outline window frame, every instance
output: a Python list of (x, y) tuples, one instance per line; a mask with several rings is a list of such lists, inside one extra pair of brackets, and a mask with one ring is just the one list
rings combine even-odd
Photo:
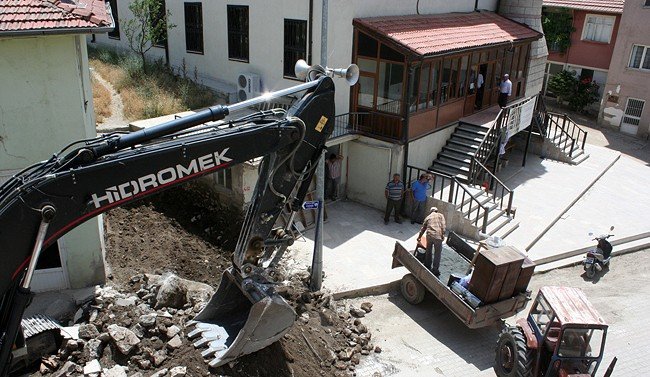
[[(203, 15), (201, 2), (184, 2), (184, 21), (186, 52), (190, 53), (203, 55), (205, 50), (203, 34), (203, 26), (202, 15)], [(190, 49), (188, 44), (189, 38), (188, 30), (193, 32), (200, 31), (200, 43), (197, 42), (195, 43), (200, 44), (200, 50), (196, 50)], [(198, 9), (200, 22), (193, 27), (188, 27), (187, 17), (188, 15), (188, 8), (193, 8)]]
[[(248, 5), (240, 5), (228, 4), (227, 7), (226, 17), (228, 52), (228, 60), (249, 63), (250, 59), (250, 10)], [(231, 29), (234, 23), (234, 19), (231, 21), (231, 15), (233, 15), (235, 11), (241, 11), (245, 9), (246, 21), (246, 25), (240, 29)], [(242, 47), (240, 56), (235, 56), (234, 46), (231, 48), (231, 43), (235, 40), (245, 41), (245, 48)]]
[[(307, 44), (308, 22), (307, 20), (284, 18), (283, 45), (283, 77), (290, 79), (298, 79), (295, 75), (295, 71), (293, 68), (295, 65), (296, 58), (306, 60), (307, 52)], [(291, 39), (303, 39), (305, 44), (301, 46), (293, 45), (288, 45), (287, 30), (289, 26), (293, 26), (293, 30), (296, 30), (300, 28), (304, 28), (304, 34), (295, 38), (288, 38)], [(287, 55), (292, 53), (294, 58), (290, 68), (287, 72), (287, 65), (289, 56)]]
[[(113, 30), (107, 33), (107, 35), (109, 39), (120, 40), (119, 14), (117, 0), (109, 0), (109, 5), (110, 5), (115, 26)], [(116, 35), (111, 35), (112, 33), (116, 33)]]
[(232, 168), (227, 168), (218, 171), (214, 173), (214, 178), (215, 184), (219, 186), (220, 188), (232, 191), (233, 189)]
[[(628, 60), (628, 64), (627, 68), (633, 69), (641, 71), (650, 71), (650, 68), (643, 68), (643, 61), (644, 63), (646, 57), (650, 51), (650, 46), (643, 45), (639, 44), (632, 44), (632, 48), (630, 54), (630, 56)], [(642, 47), (645, 49), (644, 50), (641, 56), (638, 67), (632, 66), (632, 60), (634, 56), (635, 45), (636, 46)]]
[[(152, 41), (152, 46), (160, 48), (167, 48), (168, 44), (168, 33), (167, 24), (164, 30), (164, 35), (161, 40)], [(166, 17), (167, 13), (165, 0), (157, 0), (161, 2), (161, 7), (159, 10), (159, 14), (154, 16), (157, 22), (161, 22), (161, 19), (165, 19), (165, 25), (166, 23)]]
[[(584, 20), (581, 38), (581, 42), (582, 41), (597, 43), (610, 44), (614, 30), (616, 22), (616, 16), (593, 13), (587, 13)], [(607, 38), (607, 41), (603, 41), (588, 39), (586, 37), (588, 21), (590, 16), (599, 17), (605, 18), (613, 20), (609, 34)]]

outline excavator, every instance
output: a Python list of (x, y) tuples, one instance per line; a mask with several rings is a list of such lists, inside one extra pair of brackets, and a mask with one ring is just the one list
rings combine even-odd
[[(294, 323), (297, 314), (276, 291), (281, 276), (272, 262), (294, 241), (287, 229), (276, 226), (276, 220), (286, 207), (293, 213), (300, 209), (328, 138), (334, 127), (334, 76), (342, 76), (353, 86), (358, 77), (358, 68), (352, 64), (346, 69), (333, 69), (298, 61), (295, 73), (304, 83), (231, 105), (218, 105), (142, 130), (126, 134), (114, 133), (72, 143), (47, 160), (25, 168), (0, 186), (0, 293), (0, 376), (7, 376), (11, 367), (12, 351), (21, 335), (21, 318), (33, 295), (30, 286), (40, 253), (73, 228), (105, 211), (137, 200), (174, 186), (261, 156), (258, 180), (233, 255), (231, 267), (224, 272), (216, 292), (191, 323), (188, 335), (213, 368), (268, 346), (282, 337)], [(230, 115), (280, 97), (303, 92), (289, 110), (260, 111), (231, 120)]]

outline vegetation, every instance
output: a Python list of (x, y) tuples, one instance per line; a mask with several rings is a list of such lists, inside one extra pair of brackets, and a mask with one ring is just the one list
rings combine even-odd
[(91, 77), (92, 84), (93, 100), (94, 107), (96, 118), (96, 123), (102, 123), (106, 118), (110, 117), (112, 113), (111, 108), (111, 95), (108, 89), (93, 77)]
[[(143, 70), (139, 59), (132, 55), (123, 55), (116, 52), (104, 49), (89, 48), (90, 65), (106, 80), (110, 82), (121, 96), (124, 103), (124, 117), (130, 120), (145, 119), (213, 105), (217, 100), (216, 94), (206, 87), (191, 80), (184, 65), (176, 75), (171, 68), (164, 65), (162, 61), (148, 62), (146, 71)], [(198, 81), (196, 69), (193, 74), (195, 81)]]
[(542, 17), (542, 25), (548, 49), (551, 51), (565, 52), (570, 45), (570, 35), (575, 29), (572, 24), (572, 14), (567, 11), (558, 11), (556, 12), (543, 12)]
[(160, 0), (132, 0), (129, 5), (129, 10), (133, 13), (133, 18), (129, 19), (125, 22), (125, 34), (129, 43), (130, 49), (140, 56), (142, 66), (142, 70), (146, 73), (147, 69), (146, 54), (153, 46), (167, 43), (167, 31), (176, 26), (169, 22), (171, 14), (169, 11), (165, 11), (163, 6), (164, 2)]
[(598, 101), (599, 97), (598, 91), (600, 86), (590, 78), (585, 78), (581, 79), (575, 75), (575, 71), (569, 71), (565, 70), (551, 77), (548, 82), (548, 89), (557, 96), (559, 102), (567, 101), (570, 109), (576, 111), (582, 111), (588, 106)]

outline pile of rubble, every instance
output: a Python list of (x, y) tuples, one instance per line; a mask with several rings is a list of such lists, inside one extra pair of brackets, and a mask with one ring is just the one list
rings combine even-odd
[[(186, 337), (185, 325), (200, 311), (214, 291), (210, 286), (180, 278), (171, 274), (163, 276), (139, 274), (131, 278), (126, 285), (123, 293), (110, 286), (96, 289), (95, 300), (87, 305), (79, 324), (61, 329), (65, 339), (57, 354), (43, 359), (38, 374), (59, 377), (77, 375), (116, 377), (136, 376), (161, 377), (199, 376), (211, 373), (200, 354)], [(299, 318), (289, 332), (276, 345), (243, 357), (216, 371), (219, 375), (240, 376), (258, 376), (266, 367), (278, 372), (274, 375), (312, 376), (320, 368), (320, 375), (352, 376), (362, 357), (382, 350), (371, 342), (371, 334), (360, 319), (372, 310), (372, 304), (366, 302), (358, 308), (334, 301), (331, 296), (322, 292), (309, 292), (301, 280), (309, 277), (303, 274), (278, 288), (278, 292), (292, 304)]]
[(188, 366), (180, 363), (200, 358), (200, 354), (188, 360), (187, 352), (181, 352), (182, 348), (193, 350), (184, 333), (185, 323), (198, 313), (214, 291), (205, 284), (185, 280), (173, 275), (162, 276), (141, 274), (133, 277), (129, 283), (131, 293), (120, 293), (114, 287), (97, 288), (94, 301), (86, 308), (87, 319), (84, 324), (62, 328), (64, 340), (57, 354), (43, 360), (40, 369), (41, 375), (52, 373), (53, 377), (79, 375), (118, 377), (123, 376), (178, 376), (208, 374), (207, 366), (200, 360), (188, 370)]

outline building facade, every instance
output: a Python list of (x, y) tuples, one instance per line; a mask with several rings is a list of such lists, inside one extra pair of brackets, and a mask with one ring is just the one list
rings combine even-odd
[[(250, 1), (187, 1), (165, 0), (165, 8), (171, 12), (171, 23), (177, 25), (168, 32), (166, 44), (156, 47), (152, 57), (167, 59), (172, 67), (195, 73), (199, 81), (220, 91), (230, 93), (233, 100), (244, 99), (262, 92), (282, 89), (299, 83), (292, 70), (296, 60), (304, 59), (310, 64), (322, 64), (324, 54), (329, 67), (347, 67), (352, 60), (362, 68), (359, 84), (350, 89), (343, 80), (336, 80), (336, 87), (337, 136), (328, 142), (329, 152), (343, 155), (342, 187), (349, 198), (379, 208), (384, 204), (383, 188), (393, 173), (404, 173), (407, 163), (427, 167), (445, 143), (459, 118), (475, 111), (477, 91), (473, 85), (480, 72), (485, 77), (486, 90), (478, 107), (488, 108), (496, 102), (495, 88), (502, 73), (511, 72), (515, 98), (537, 94), (541, 88), (546, 52), (538, 43), (542, 0), (532, 0), (525, 5), (516, 0), (473, 0), (414, 2), (398, 2), (387, 0), (329, 0), (323, 15), (323, 1), (285, 0), (271, 3)], [(425, 39), (432, 35), (445, 36), (445, 29), (464, 26), (489, 38), (476, 44), (463, 39), (463, 29), (447, 32), (448, 46), (435, 51), (422, 52), (395, 38), (392, 31), (374, 23), (373, 19), (382, 18), (394, 23), (400, 16), (410, 19)], [(126, 38), (120, 30), (105, 36), (97, 35), (92, 43), (126, 49)], [(128, 0), (110, 0), (120, 19), (129, 18)], [(491, 40), (485, 29), (495, 23), (499, 38)], [(321, 33), (324, 19), (327, 23), (326, 34)], [(502, 10), (516, 21), (499, 15)], [(321, 55), (321, 46), (326, 45), (325, 51)]]
[[(549, 53), (545, 71), (543, 94), (553, 95), (548, 90), (546, 84), (552, 76), (564, 70), (573, 71), (581, 79), (589, 78), (599, 85), (599, 93), (602, 98), (611, 62), (621, 23), (621, 15), (623, 11), (624, 0), (612, 0), (592, 2), (580, 2), (568, 0), (544, 0), (543, 14), (548, 17), (550, 23), (561, 21), (570, 22), (573, 29), (570, 33), (568, 46), (564, 46), (556, 40), (548, 43)], [(599, 108), (598, 104), (594, 104), (594, 109)]]
[(621, 19), (621, 24), (613, 53), (608, 77), (604, 92), (599, 119), (604, 124), (619, 128), (621, 132), (646, 138), (650, 133), (650, 111), (648, 103), (650, 99), (650, 24), (648, 20), (650, 16), (650, 0), (626, 0), (624, 10)]
[[(16, 7), (12, 2), (0, 0), (0, 79), (3, 89), (0, 94), (0, 183), (31, 164), (47, 159), (74, 140), (96, 137), (92, 92), (85, 39), (85, 34), (106, 32), (113, 26), (110, 11), (102, 1), (91, 1), (81, 6), (71, 1), (54, 5), (46, 1), (32, 1)], [(32, 289), (36, 291), (69, 288), (82, 288), (104, 282), (103, 243), (101, 221), (95, 217), (68, 233), (42, 253), (33, 281)]]

